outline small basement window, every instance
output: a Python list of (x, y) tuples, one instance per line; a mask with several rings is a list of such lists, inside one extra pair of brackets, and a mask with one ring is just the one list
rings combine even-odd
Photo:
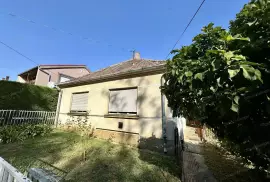
[(88, 102), (88, 92), (84, 92), (82, 93), (73, 93), (72, 96), (71, 109), (71, 113), (85, 113), (87, 112)]
[(131, 114), (136, 115), (137, 113), (137, 88), (126, 88), (124, 89), (111, 89), (110, 92), (109, 110), (109, 114)]

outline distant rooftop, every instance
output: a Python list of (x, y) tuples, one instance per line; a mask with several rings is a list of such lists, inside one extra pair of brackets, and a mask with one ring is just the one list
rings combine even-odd
[(52, 68), (50, 69), (63, 68), (83, 68), (87, 69), (90, 74), (90, 70), (89, 70), (86, 65), (76, 64), (43, 64), (38, 66), (37, 66), (23, 72), (17, 75), (19, 75), (19, 76), (31, 71), (32, 71), (39, 68), (42, 69), (48, 69)]

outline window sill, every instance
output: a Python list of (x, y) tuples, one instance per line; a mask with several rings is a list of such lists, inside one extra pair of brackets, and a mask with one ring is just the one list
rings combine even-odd
[(103, 116), (105, 117), (103, 118), (114, 118), (129, 119), (139, 119), (139, 115), (135, 115), (125, 114), (107, 114)]
[(86, 112), (69, 112), (68, 115), (77, 116), (86, 116), (89, 114)]

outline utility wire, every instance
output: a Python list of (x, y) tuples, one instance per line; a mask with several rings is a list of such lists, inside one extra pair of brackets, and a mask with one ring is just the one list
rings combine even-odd
[(1, 41), (0, 42), (0, 43), (12, 50), (23, 57), (32, 62), (38, 65), (39, 65), (39, 64), (30, 58), (21, 53), (15, 49)]
[[(26, 56), (12, 47), (8, 45), (0, 40), (1, 45), (2, 44), (13, 51), (25, 58), (30, 61), (34, 63), (38, 66), (41, 65), (32, 59)], [(56, 75), (58, 74), (52, 72), (48, 70), (47, 71)]]
[[(23, 17), (14, 13), (6, 13), (0, 12), (0, 14), (5, 14), (11, 17), (16, 18), (17, 18), (26, 22), (38, 25), (42, 27), (45, 27), (46, 29), (50, 29), (50, 30), (59, 32), (65, 34), (69, 36), (73, 36), (79, 38), (79, 39), (84, 41), (88, 43), (102, 43), (107, 45), (105, 46), (112, 47), (116, 47), (111, 44), (107, 43), (103, 41), (98, 40), (94, 40), (94, 39), (83, 36), (69, 32), (62, 29), (55, 28), (44, 24), (40, 23), (37, 22)], [(134, 50), (132, 49), (121, 48), (120, 46), (121, 51), (126, 52), (131, 52)]]
[[(172, 49), (170, 50), (174, 50), (176, 46), (179, 42), (183, 36), (190, 25), (194, 19), (201, 8), (206, 0), (203, 0), (193, 16), (189, 22), (184, 30), (180, 36), (177, 40)], [(171, 53), (170, 51), (169, 53), (165, 59), (166, 60), (169, 56)]]

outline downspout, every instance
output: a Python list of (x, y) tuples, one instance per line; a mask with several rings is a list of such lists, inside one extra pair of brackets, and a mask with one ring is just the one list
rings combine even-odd
[[(162, 92), (161, 90), (161, 104), (162, 120), (162, 133), (164, 144), (164, 152), (166, 155), (167, 151), (167, 143), (166, 128), (166, 121), (165, 108), (164, 103), (165, 105), (165, 98), (163, 93)], [(164, 84), (164, 75), (162, 75), (161, 78), (160, 83), (161, 81), (161, 88)]]
[(55, 127), (59, 126), (58, 125), (58, 121), (59, 117), (60, 107), (62, 98), (62, 94), (63, 92), (57, 85), (56, 88), (57, 89), (59, 93), (58, 98), (57, 106), (55, 120)]

